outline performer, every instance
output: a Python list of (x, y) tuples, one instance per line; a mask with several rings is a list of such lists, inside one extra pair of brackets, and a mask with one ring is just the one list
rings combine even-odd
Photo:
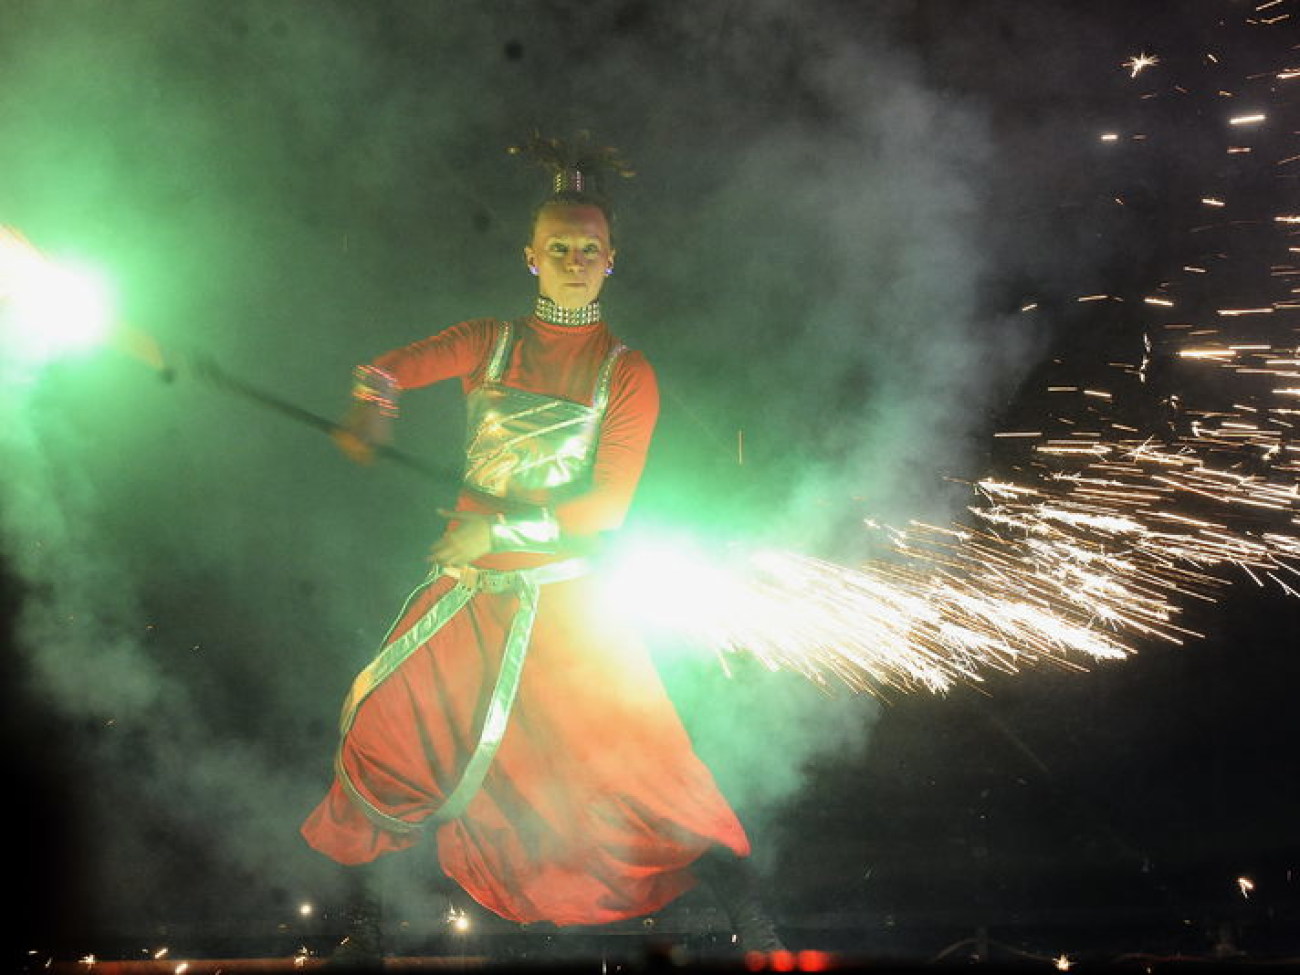
[(357, 368), (353, 405), (336, 439), (349, 456), (366, 462), (389, 437), (400, 393), (443, 380), (460, 379), (468, 416), (464, 484), (445, 531), (431, 549), (432, 571), (404, 606), (376, 657), (356, 679), (344, 705), (333, 784), (301, 828), (308, 844), (348, 868), (357, 894), (343, 951), (363, 960), (381, 957), (376, 906), (365, 888), (365, 866), (432, 835), (442, 870), (482, 905), (506, 919), (586, 926), (652, 914), (703, 880), (715, 891), (743, 947), (767, 951), (781, 947), (753, 889), (746, 833), (693, 748), (644, 647), (633, 631), (598, 612), (590, 559), (602, 535), (621, 527), (643, 469), (658, 411), (656, 376), (644, 356), (621, 345), (606, 325), (598, 297), (616, 264), (603, 177), (631, 174), (614, 150), (536, 138), (519, 150), (551, 171), (552, 193), (537, 209), (523, 260), (539, 286), (533, 313), (512, 321), (469, 320)]

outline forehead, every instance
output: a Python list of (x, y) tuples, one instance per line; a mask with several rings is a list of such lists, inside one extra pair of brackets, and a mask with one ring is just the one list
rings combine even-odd
[(546, 206), (540, 211), (534, 229), (534, 239), (546, 239), (554, 237), (592, 237), (607, 241), (609, 237), (608, 223), (602, 211), (597, 206), (576, 204), (555, 204)]

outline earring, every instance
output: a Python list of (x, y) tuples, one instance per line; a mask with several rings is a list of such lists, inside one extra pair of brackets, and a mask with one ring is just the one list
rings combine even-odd
[(613, 265), (608, 265), (604, 271), (605, 276), (611, 276), (614, 272)]
[(538, 276), (538, 268), (534, 265), (528, 265), (528, 271), (534, 276)]

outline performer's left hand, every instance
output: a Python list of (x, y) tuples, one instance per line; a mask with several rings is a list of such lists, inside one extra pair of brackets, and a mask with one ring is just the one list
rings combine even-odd
[(493, 515), (476, 512), (439, 510), (440, 515), (453, 520), (451, 525), (431, 548), (430, 557), (431, 561), (447, 566), (460, 566), (468, 564), (491, 551), (490, 527), (494, 520)]

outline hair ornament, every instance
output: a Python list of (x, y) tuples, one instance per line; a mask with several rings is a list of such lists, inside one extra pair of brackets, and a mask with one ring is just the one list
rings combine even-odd
[(634, 176), (635, 172), (615, 147), (595, 145), (589, 132), (585, 130), (568, 142), (535, 133), (523, 143), (508, 148), (509, 153), (522, 156), (548, 171), (553, 179), (552, 195), (559, 196), (570, 194), (588, 196), (604, 196), (603, 177), (609, 175), (626, 178)]

